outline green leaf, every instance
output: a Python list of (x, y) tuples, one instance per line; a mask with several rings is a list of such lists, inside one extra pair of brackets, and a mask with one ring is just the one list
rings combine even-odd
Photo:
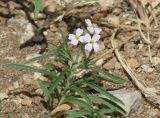
[(114, 112), (116, 110), (103, 108), (98, 111), (101, 115), (102, 116), (106, 114), (110, 114)]
[(43, 54), (43, 55), (35, 57), (27, 61), (26, 64), (31, 63), (33, 62), (42, 60), (50, 57), (54, 55), (52, 54)]
[(68, 97), (64, 99), (63, 102), (64, 103), (70, 103), (75, 104), (81, 107), (89, 112), (90, 111), (91, 113), (92, 108), (89, 104), (84, 101), (74, 97)]
[(119, 83), (116, 79), (111, 79), (106, 77), (102, 77), (98, 75), (97, 75), (93, 77), (97, 80), (102, 80), (112, 83), (117, 84), (121, 84), (123, 83)]
[(29, 71), (32, 72), (36, 72), (41, 73), (45, 75), (47, 75), (53, 79), (54, 78), (56, 78), (56, 76), (54, 72), (50, 72), (43, 69), (41, 69), (33, 67), (20, 64), (6, 64), (3, 66), (13, 68), (21, 70)]
[(67, 46), (64, 48), (69, 49), (68, 47), (68, 43), (64, 34), (62, 30), (59, 28), (59, 32), (61, 35), (63, 41), (61, 42), (65, 44), (62, 45)]
[(73, 85), (69, 88), (72, 90), (76, 92), (83, 98), (84, 98), (84, 99), (88, 104), (92, 106), (92, 102), (91, 101), (87, 95), (82, 88), (77, 87)]
[(20, 64), (5, 64), (4, 66), (17, 69), (22, 70), (33, 72), (45, 73), (46, 71), (45, 70), (33, 67)]
[(117, 102), (123, 104), (123, 102), (114, 96), (110, 93), (99, 86), (93, 83), (86, 81), (83, 82), (85, 83), (91, 88), (95, 90), (108, 98), (115, 102)]
[(93, 111), (95, 112), (96, 118), (102, 118), (102, 116), (98, 111), (98, 110)]
[(43, 92), (43, 94), (45, 97), (45, 101), (49, 101), (49, 100), (51, 96), (51, 94), (48, 88), (49, 88), (49, 86), (48, 82), (40, 80), (38, 80), (39, 85)]
[(105, 77), (109, 79), (110, 79), (110, 80), (120, 84), (122, 84), (126, 82), (130, 82), (126, 80), (121, 78), (122, 77), (120, 77), (116, 75), (114, 75), (100, 68), (96, 67), (91, 67), (88, 69), (91, 69), (93, 71), (99, 72), (107, 76)]
[(40, 12), (43, 10), (43, 4), (42, 0), (33, 0), (34, 6), (35, 6), (34, 13), (34, 14), (37, 18), (37, 16), (39, 13)]
[(59, 28), (59, 33), (61, 34), (62, 40), (61, 45), (63, 50), (64, 48), (65, 52), (66, 54), (67, 52), (67, 54), (69, 58), (69, 59), (73, 61), (73, 58), (71, 57), (73, 57), (71, 53), (71, 51), (68, 45), (68, 41), (65, 36), (62, 30)]
[[(117, 103), (112, 101), (108, 99), (104, 99), (104, 98), (98, 96), (90, 95), (89, 97), (92, 102), (96, 103), (100, 103), (105, 105), (110, 108), (110, 109), (120, 113), (124, 115), (126, 114), (124, 113), (126, 113), (124, 109), (117, 104)], [(103, 112), (104, 112), (104, 111), (103, 110)]]
[(54, 91), (55, 89), (55, 87), (56, 89), (63, 78), (64, 80), (64, 73), (61, 73), (57, 78), (52, 81), (50, 91)]
[(67, 118), (84, 118), (82, 117), (86, 116), (91, 114), (87, 111), (75, 110), (69, 110), (67, 111), (66, 112), (67, 116), (68, 114)]
[(74, 83), (77, 85), (83, 84), (85, 80), (86, 81), (93, 81), (97, 79), (94, 77), (87, 77), (85, 78), (79, 79)]

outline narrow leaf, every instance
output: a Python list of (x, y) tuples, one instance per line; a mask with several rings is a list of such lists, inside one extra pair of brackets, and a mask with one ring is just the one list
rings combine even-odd
[(56, 78), (56, 76), (54, 72), (50, 72), (43, 69), (41, 69), (34, 67), (24, 65), (20, 64), (6, 64), (3, 66), (17, 69), (22, 70), (33, 72), (36, 72), (41, 73), (45, 75), (47, 75), (53, 79), (54, 78)]
[(61, 75), (60, 75), (55, 79), (53, 80), (51, 86), (50, 91), (54, 91), (55, 87), (56, 89), (57, 87), (61, 81), (63, 78), (64, 80), (64, 76), (62, 72)]
[(40, 12), (43, 10), (43, 4), (42, 0), (33, 0), (34, 6), (35, 6), (34, 13), (34, 14), (37, 18), (37, 16), (39, 13)]
[(107, 106), (108, 107), (112, 110), (113, 110), (122, 114), (125, 115), (125, 113), (126, 113), (124, 109), (119, 106), (116, 102), (111, 102), (110, 100), (106, 99), (103, 98), (98, 96), (90, 95), (89, 98), (90, 98), (92, 102), (99, 103), (100, 103)]
[(63, 103), (70, 103), (75, 104), (83, 108), (84, 109), (86, 109), (88, 111), (92, 110), (92, 108), (89, 104), (82, 100), (72, 97), (68, 97), (64, 99)]
[(45, 95), (45, 99), (47, 102), (50, 98), (51, 97), (50, 92), (48, 88), (49, 86), (47, 82), (40, 80), (38, 80), (39, 85), (43, 92), (44, 97)]
[(84, 81), (84, 83), (85, 83), (91, 88), (95, 90), (108, 98), (115, 102), (117, 102), (123, 104), (123, 102), (114, 96), (110, 93), (99, 86), (95, 84), (90, 82)]
[(101, 109), (98, 111), (100, 114), (102, 116), (106, 114), (110, 114), (114, 112), (116, 110), (104, 108), (102, 109)]
[(83, 89), (82, 91), (82, 88), (77, 87), (73, 85), (73, 87), (72, 85), (70, 89), (76, 92), (83, 98), (84, 98), (84, 99), (88, 104), (92, 106), (92, 105), (91, 101), (87, 95), (84, 91)]
[(88, 111), (74, 110), (69, 110), (67, 111), (66, 112), (67, 116), (68, 114), (67, 118), (81, 118), (90, 114)]
[(45, 73), (45, 70), (33, 67), (20, 64), (5, 64), (4, 66), (17, 69), (22, 70), (33, 72)]
[(91, 67), (89, 68), (93, 71), (99, 72), (107, 76), (106, 77), (106, 78), (113, 79), (113, 81), (118, 83), (121, 84), (125, 83), (126, 82), (130, 82), (126, 80), (121, 78), (122, 77), (120, 77), (116, 75), (114, 75), (100, 68), (96, 67)]
[(52, 54), (43, 54), (45, 55), (38, 56), (31, 59), (26, 62), (26, 64), (31, 63), (37, 61), (41, 61), (42, 60), (50, 57), (54, 55)]

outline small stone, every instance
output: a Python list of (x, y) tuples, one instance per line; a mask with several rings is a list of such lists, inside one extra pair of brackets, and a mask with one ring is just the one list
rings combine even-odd
[(49, 32), (45, 31), (43, 33), (46, 37), (48, 33)]
[(140, 109), (142, 113), (142, 102), (141, 104), (142, 100), (142, 97), (140, 93), (141, 92), (135, 91), (134, 91), (123, 89), (118, 89), (120, 90), (110, 91), (110, 93), (121, 100), (124, 104), (125, 105), (119, 104), (124, 110), (125, 110), (127, 114), (126, 114), (127, 116), (131, 114), (132, 113), (140, 112)]
[(141, 65), (140, 64), (137, 60), (138, 59), (132, 58), (126, 60), (128, 65), (132, 68), (137, 68)]
[(13, 87), (16, 89), (17, 88), (19, 88), (19, 84), (17, 80), (16, 82), (13, 83)]
[(142, 49), (144, 46), (143, 42), (141, 45), (141, 43), (139, 44), (138, 45), (139, 50), (143, 50)]
[(153, 111), (151, 110), (149, 114), (151, 117), (155, 118), (157, 114), (157, 111)]
[(58, 10), (62, 9), (62, 6), (57, 3), (57, 2), (49, 0), (44, 0), (44, 11), (47, 13), (53, 13), (57, 11)]
[(32, 99), (27, 96), (21, 94), (21, 104), (28, 107), (32, 107)]
[(34, 92), (37, 94), (42, 95), (43, 94), (42, 89), (38, 89)]
[(132, 23), (132, 21), (129, 21), (127, 20), (123, 23), (126, 25), (131, 25)]
[(50, 26), (50, 31), (52, 32), (56, 32), (58, 29), (56, 25), (57, 24), (52, 23)]
[(119, 17), (118, 16), (110, 15), (109, 15), (106, 20), (111, 24), (115, 26), (118, 26), (120, 23)]
[(0, 100), (3, 100), (8, 98), (9, 96), (8, 97), (7, 93), (0, 93)]
[(46, 81), (49, 80), (40, 73), (35, 72), (34, 74), (34, 78), (33, 76), (34, 80), (36, 80), (38, 79)]
[(152, 60), (152, 64), (155, 66), (159, 64), (160, 64), (160, 57), (153, 57)]
[(36, 96), (36, 98), (35, 96), (33, 102), (38, 105), (41, 103), (42, 99), (40, 96)]
[(34, 81), (33, 75), (29, 74), (24, 74), (23, 77), (22, 77), (25, 84), (26, 86), (26, 84), (30, 84), (30, 85), (35, 83), (35, 79)]
[(16, 96), (13, 100), (13, 101), (16, 105), (20, 107), (22, 100), (20, 97), (21, 96)]
[(150, 73), (153, 72), (154, 69), (152, 68), (147, 64), (145, 65), (143, 65), (141, 66), (143, 71), (146, 72)]

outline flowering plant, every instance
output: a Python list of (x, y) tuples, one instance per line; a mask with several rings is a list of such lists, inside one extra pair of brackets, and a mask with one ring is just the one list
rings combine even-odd
[[(76, 30), (76, 34), (69, 34), (69, 39), (71, 44), (76, 45), (78, 44), (78, 42), (87, 44), (85, 46), (85, 50), (89, 51), (90, 53), (93, 49), (96, 53), (99, 49), (99, 44), (98, 46), (97, 42), (100, 38), (100, 37), (99, 33), (103, 30), (100, 28), (98, 28), (96, 24), (92, 24), (91, 20), (87, 19), (85, 21), (87, 25), (87, 33), (86, 33), (83, 35), (84, 30), (79, 28)], [(91, 36), (92, 35), (94, 36)]]
[[(44, 76), (49, 78), (50, 81), (38, 80), (40, 86), (43, 92), (44, 98), (49, 110), (51, 110), (50, 114), (54, 117), (61, 116), (65, 116), (68, 118), (101, 118), (107, 114), (111, 115), (116, 112), (116, 113), (125, 114), (124, 108), (121, 108), (119, 104), (123, 104), (122, 101), (115, 97), (98, 83), (97, 80), (101, 80), (121, 84), (127, 81), (102, 69), (94, 66), (92, 61), (93, 59), (92, 55), (94, 51), (97, 52), (100, 48), (99, 43), (98, 45), (98, 40), (100, 40), (100, 33), (102, 29), (98, 28), (96, 24), (92, 24), (88, 18), (86, 21), (87, 26), (86, 30), (78, 28), (75, 32), (75, 34), (69, 34), (68, 39), (64, 36), (62, 31), (60, 30), (62, 36), (62, 40), (60, 42), (60, 46), (57, 47), (57, 49), (49, 51), (48, 53), (38, 57), (32, 59), (27, 62), (31, 63), (35, 61), (39, 61), (46, 58), (53, 57), (54, 60), (62, 64), (61, 68), (57, 65), (52, 63), (52, 67), (50, 68), (37, 68), (25, 65), (17, 64), (6, 64), (7, 67), (12, 67), (17, 69), (21, 69), (33, 72), (38, 72), (43, 74)], [(69, 43), (75, 46), (80, 46), (79, 50), (75, 56), (69, 47)], [(104, 75), (104, 77), (100, 76), (100, 73)], [(91, 53), (86, 53), (87, 50)]]

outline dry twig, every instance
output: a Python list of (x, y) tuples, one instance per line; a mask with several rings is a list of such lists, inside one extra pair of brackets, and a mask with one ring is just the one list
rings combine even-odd
[[(140, 83), (135, 75), (135, 74), (127, 64), (125, 60), (123, 59), (118, 50), (119, 49), (115, 49), (115, 54), (117, 57), (122, 66), (129, 75), (134, 83), (141, 92), (149, 102), (160, 109), (160, 96), (159, 96), (153, 91), (152, 91), (153, 89), (147, 87)], [(114, 39), (111, 40), (113, 48), (116, 47), (114, 40)], [(115, 32), (113, 35), (114, 35), (117, 33)]]

